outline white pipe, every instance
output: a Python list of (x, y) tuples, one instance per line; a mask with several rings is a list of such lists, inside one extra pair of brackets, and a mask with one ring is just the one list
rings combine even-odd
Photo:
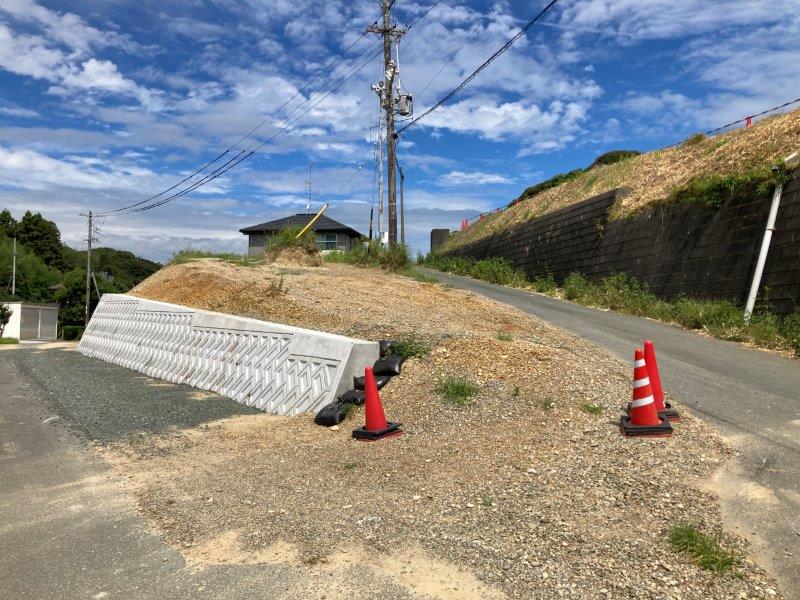
[[(744, 313), (744, 319), (748, 323), (752, 314), (760, 285), (775, 226), (776, 219), (780, 204), (783, 188), (783, 184), (778, 184), (775, 189), (763, 239), (760, 250)], [(789, 169), (797, 167), (800, 158), (795, 151), (784, 160), (784, 163)]]
[(765, 231), (747, 301), (744, 314), (745, 321), (749, 321), (753, 311), (765, 264), (769, 249), (783, 190), (783, 184), (778, 184), (775, 189)]

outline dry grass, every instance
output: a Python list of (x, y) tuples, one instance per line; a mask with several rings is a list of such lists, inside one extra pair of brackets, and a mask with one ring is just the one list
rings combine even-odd
[(612, 165), (596, 167), (566, 183), (526, 199), (506, 210), (492, 215), (450, 238), (444, 249), (452, 248), (481, 239), (497, 232), (622, 186), (630, 188), (630, 193), (619, 199), (612, 210), (613, 216), (622, 217), (667, 200), (672, 190), (685, 184), (693, 177), (707, 175), (729, 175), (755, 168), (769, 166), (800, 148), (800, 109), (789, 113), (765, 118), (749, 128), (736, 130), (714, 137), (694, 136), (681, 145), (640, 155)]

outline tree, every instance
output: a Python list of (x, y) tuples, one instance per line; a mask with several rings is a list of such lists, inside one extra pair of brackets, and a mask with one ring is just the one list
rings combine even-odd
[(21, 299), (32, 302), (52, 302), (52, 292), (51, 287), (59, 282), (62, 277), (59, 271), (47, 266), (41, 258), (35, 255), (22, 245), (17, 244), (16, 277), (16, 295), (11, 298), (12, 260), (12, 249), (13, 243), (11, 239), (0, 236), (0, 299), (13, 300)]
[(2, 338), (4, 331), (5, 327), (10, 320), (11, 316), (11, 310), (7, 306), (0, 304), (0, 338)]
[(15, 237), (17, 222), (6, 208), (4, 210), (0, 212), (0, 236), (4, 235), (9, 238)]
[(40, 258), (49, 266), (63, 271), (66, 266), (63, 248), (58, 228), (54, 222), (44, 219), (40, 213), (33, 214), (28, 210), (16, 226), (16, 235), (19, 242)]

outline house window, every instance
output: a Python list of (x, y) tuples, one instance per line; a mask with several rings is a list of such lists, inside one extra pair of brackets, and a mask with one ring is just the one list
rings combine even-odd
[(317, 247), (321, 250), (337, 250), (337, 234), (333, 233), (327, 234), (319, 234), (316, 239), (316, 243)]

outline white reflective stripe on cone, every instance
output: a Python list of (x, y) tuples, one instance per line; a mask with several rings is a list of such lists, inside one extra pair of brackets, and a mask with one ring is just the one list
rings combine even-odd
[(635, 408), (643, 406), (654, 403), (654, 397), (651, 395), (641, 399), (632, 400), (630, 404), (631, 408)]
[(635, 368), (640, 367), (642, 367), (646, 365), (646, 363), (644, 359), (637, 359), (639, 360), (635, 360), (634, 365)]
[(646, 385), (649, 385), (650, 383), (649, 377), (644, 377), (646, 378), (635, 380), (633, 382), (633, 388), (637, 388), (642, 387)]

